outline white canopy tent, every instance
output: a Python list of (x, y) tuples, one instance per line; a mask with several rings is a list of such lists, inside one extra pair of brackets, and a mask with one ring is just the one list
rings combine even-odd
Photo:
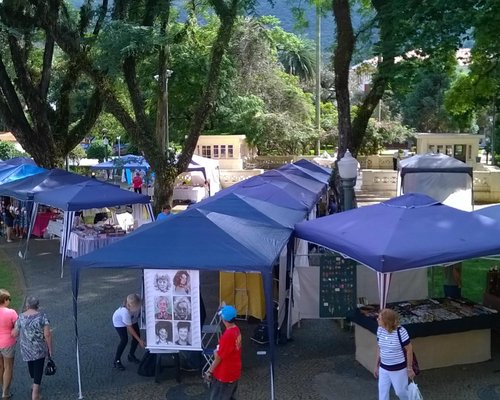
[(442, 203), (465, 211), (471, 211), (473, 208), (473, 168), (461, 161), (441, 153), (429, 153), (425, 154), (421, 154), (405, 159), (401, 160), (398, 166), (399, 173), (398, 178), (397, 195), (412, 193), (420, 193), (425, 194)]

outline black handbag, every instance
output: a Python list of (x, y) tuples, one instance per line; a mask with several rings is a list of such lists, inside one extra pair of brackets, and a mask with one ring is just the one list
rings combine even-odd
[(50, 376), (55, 375), (57, 368), (55, 363), (51, 357), (48, 357), (48, 360), (45, 369), (45, 375)]

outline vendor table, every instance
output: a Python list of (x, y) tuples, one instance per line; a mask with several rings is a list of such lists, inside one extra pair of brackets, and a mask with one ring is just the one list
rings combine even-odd
[(81, 236), (74, 232), (71, 232), (67, 248), (67, 256), (73, 258), (81, 256), (95, 250), (99, 248), (105, 247), (116, 241), (120, 239), (125, 236), (117, 236), (113, 237), (109, 236), (102, 237), (98, 236)]
[(196, 203), (204, 199), (206, 195), (206, 191), (204, 187), (185, 186), (175, 187), (173, 193), (173, 200), (179, 200), (195, 202)]
[[(491, 328), (497, 324), (498, 316), (494, 311), (482, 306), (463, 299), (459, 300), (443, 299), (431, 299), (427, 300), (393, 304), (389, 304), (388, 308), (396, 309), (401, 314), (401, 325), (408, 330), (421, 370), (443, 367), (452, 365), (473, 363), (485, 361), (491, 358)], [(376, 358), (376, 334), (377, 326), (376, 317), (377, 313), (375, 306), (367, 306), (357, 310), (349, 319), (356, 324), (355, 330), (356, 360), (369, 370), (373, 370)]]

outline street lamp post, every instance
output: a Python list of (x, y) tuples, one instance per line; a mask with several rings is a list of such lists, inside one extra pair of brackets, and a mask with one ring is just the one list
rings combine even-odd
[(356, 159), (352, 156), (349, 150), (346, 150), (345, 154), (338, 162), (338, 170), (342, 185), (344, 201), (343, 202), (343, 212), (354, 208), (353, 200), (354, 198), (354, 187), (356, 183), (358, 168), (358, 163)]
[(109, 142), (108, 138), (106, 137), (103, 138), (103, 142), (105, 149), (104, 148), (105, 152), (105, 161), (107, 161), (107, 149)]
[(118, 157), (122, 156), (121, 155), (121, 144), (120, 139), (121, 141), (121, 136), (119, 136), (117, 137), (118, 145)]
[(166, 79), (165, 80), (165, 148), (168, 153), (169, 145), (169, 108), (168, 89), (168, 85), (169, 79), (172, 75), (174, 71), (167, 69), (165, 72)]

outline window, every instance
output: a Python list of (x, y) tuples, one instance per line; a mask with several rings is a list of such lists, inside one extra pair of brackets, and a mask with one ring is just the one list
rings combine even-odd
[(202, 146), (202, 157), (209, 158), (211, 158), (211, 147), (209, 146)]
[(219, 158), (219, 147), (218, 145), (214, 145), (213, 148), (213, 158)]
[(226, 158), (226, 145), (220, 145), (220, 158)]
[(233, 158), (234, 156), (234, 152), (233, 145), (229, 145), (227, 146), (228, 148), (228, 158)]

